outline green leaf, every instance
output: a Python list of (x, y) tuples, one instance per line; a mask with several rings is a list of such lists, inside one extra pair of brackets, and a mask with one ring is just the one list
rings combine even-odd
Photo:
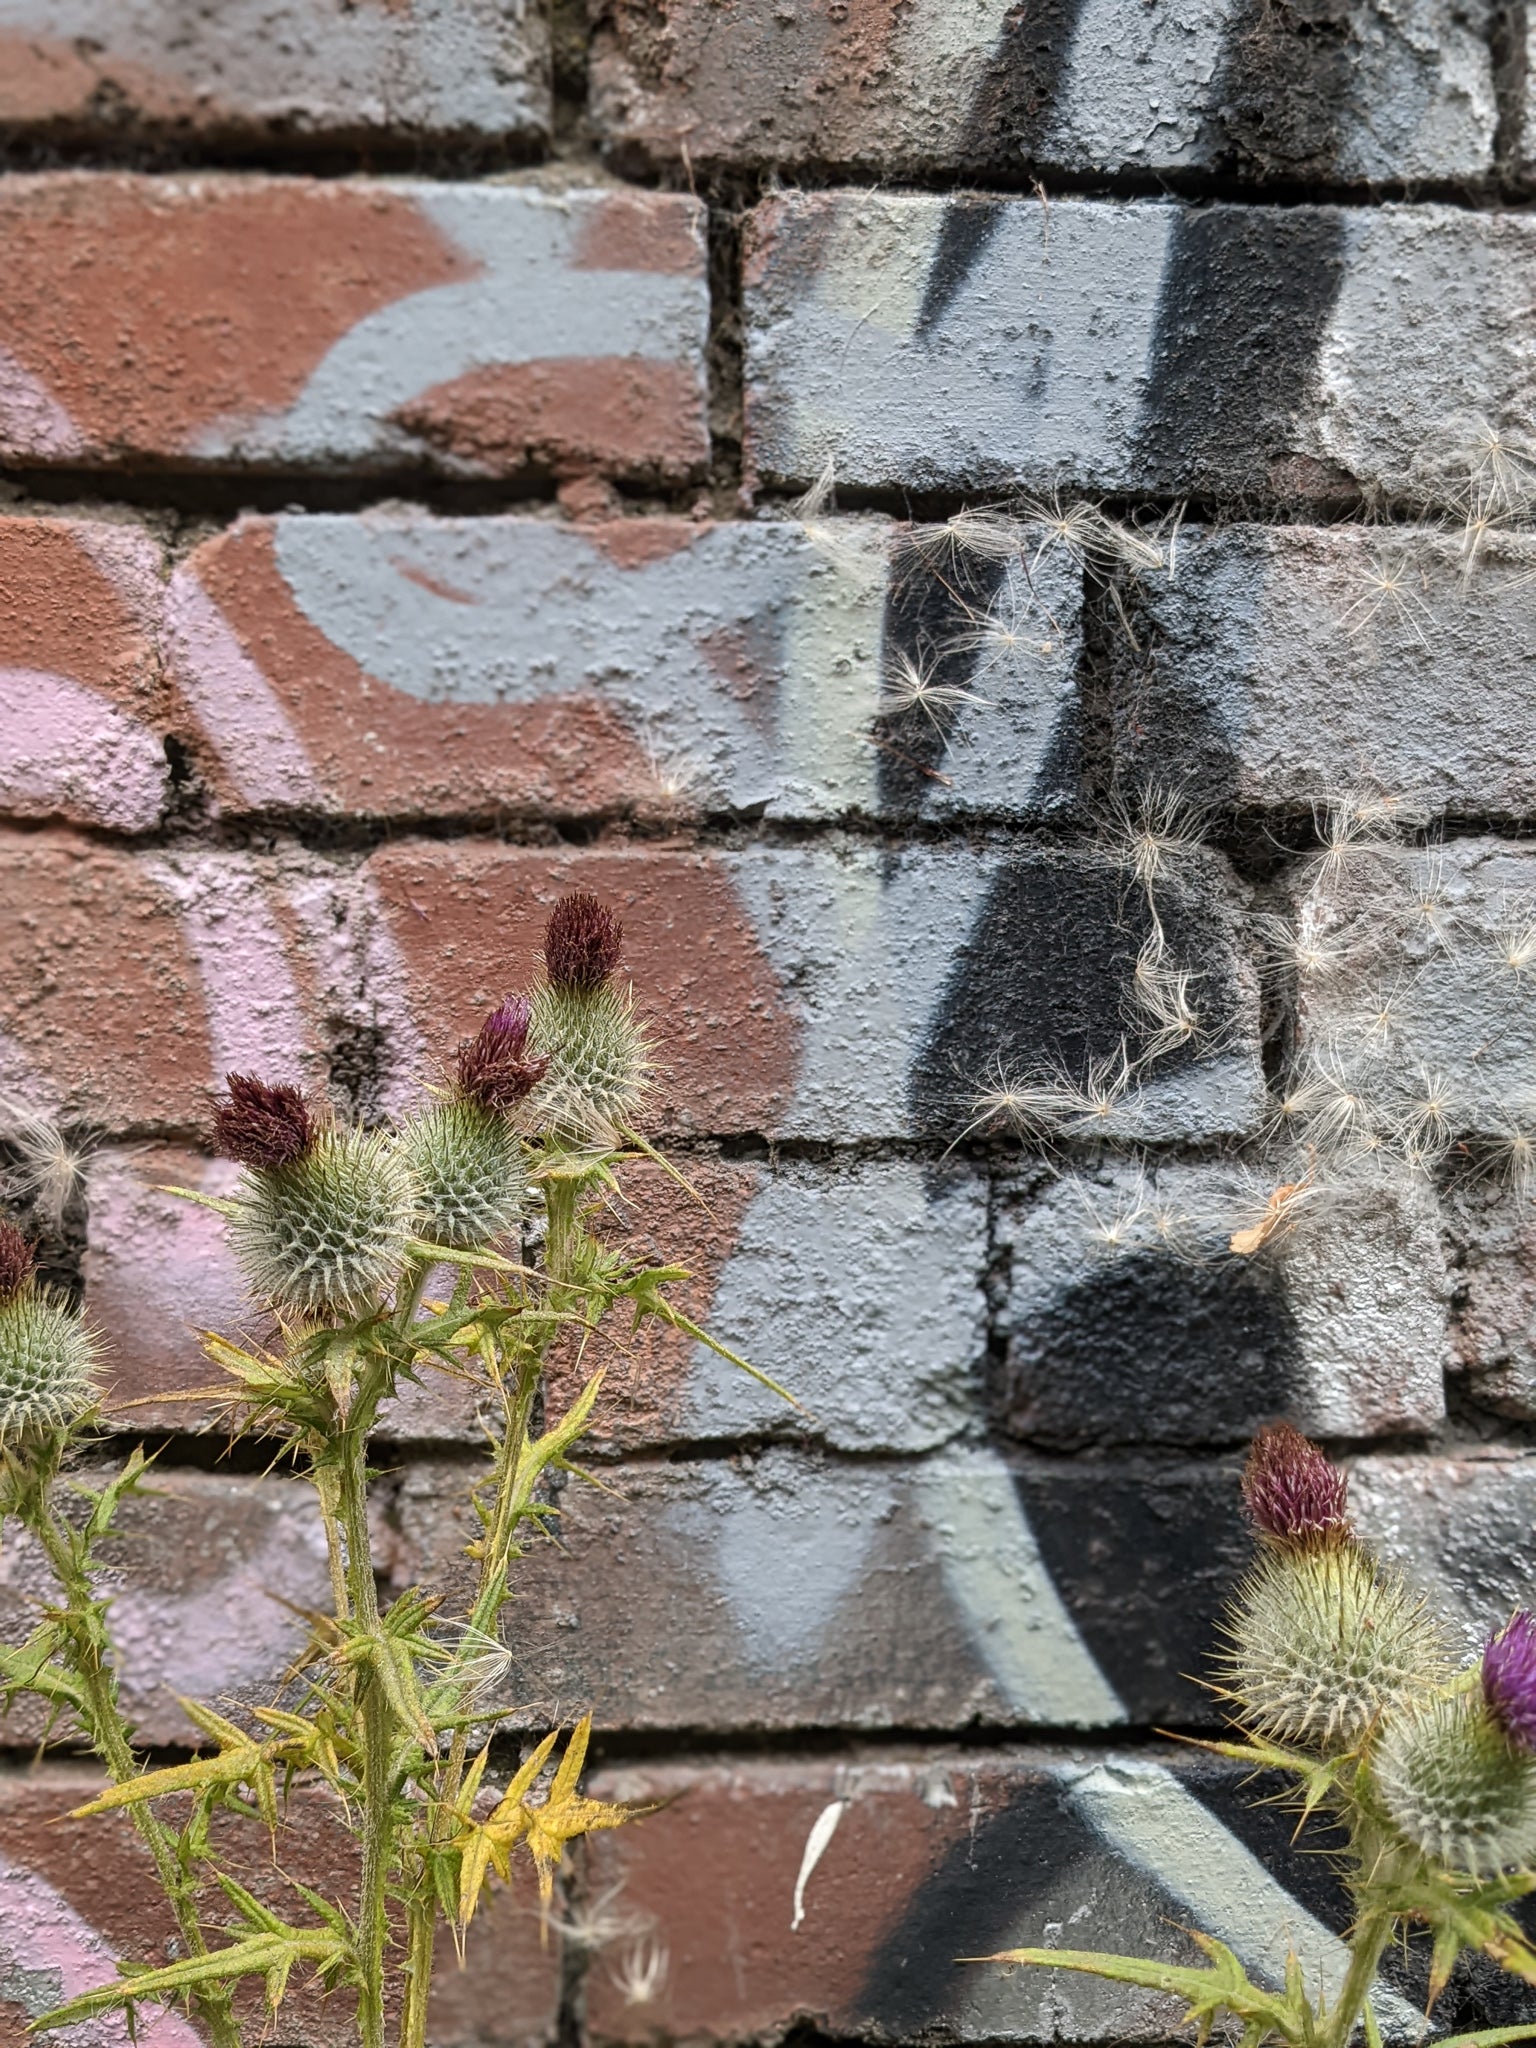
[[(1435, 2042), (1434, 2048), (1503, 2048), (1503, 2044), (1536, 2038), (1536, 2024), (1513, 2026), (1455, 2035)], [(1375, 2048), (1375, 2044), (1368, 2043), (1368, 2048)], [(1380, 2042), (1379, 2030), (1375, 2041)]]
[(295, 1961), (309, 1960), (332, 1972), (350, 1962), (350, 1954), (331, 1934), (290, 1929), (281, 1935), (257, 1935), (210, 1953), (185, 1957), (162, 1968), (135, 1972), (118, 1983), (95, 1988), (32, 2021), (32, 2031), (41, 2032), (68, 2026), (146, 1998), (173, 1996), (203, 1984), (235, 1981), (241, 1978), (291, 1968)]
[(1224, 2010), (1262, 2032), (1271, 2031), (1302, 2048), (1313, 2034), (1313, 2015), (1305, 2002), (1290, 1995), (1270, 1993), (1251, 1983), (1234, 1952), (1214, 1938), (1193, 1932), (1197, 1945), (1213, 1959), (1211, 1968), (1188, 1967), (1105, 1953), (1029, 1948), (1006, 1951), (991, 1956), (958, 1958), (963, 1962), (992, 1962), (1071, 1970), (1178, 1996), (1188, 2004), (1187, 2020), (1199, 2023), (1203, 2035), (1213, 2018)]

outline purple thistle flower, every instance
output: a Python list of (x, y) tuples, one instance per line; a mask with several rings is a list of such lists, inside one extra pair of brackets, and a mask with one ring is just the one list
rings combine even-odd
[(621, 922), (590, 892), (574, 892), (561, 898), (552, 910), (545, 929), (543, 949), (549, 981), (557, 989), (592, 992), (602, 987), (617, 966), (622, 946), (623, 930)]
[(1243, 1497), (1249, 1516), (1260, 1536), (1277, 1543), (1305, 1547), (1339, 1541), (1351, 1533), (1347, 1509), (1347, 1476), (1315, 1445), (1287, 1422), (1262, 1427), (1254, 1438), (1242, 1478)]
[(12, 1301), (31, 1280), (34, 1268), (32, 1249), (20, 1230), (8, 1219), (0, 1218), (0, 1303)]
[(273, 1171), (296, 1162), (309, 1152), (316, 1138), (313, 1122), (300, 1090), (289, 1084), (266, 1084), (253, 1076), (226, 1075), (227, 1098), (217, 1105), (215, 1116), (215, 1145), (220, 1154), (255, 1169)]
[(457, 1075), (460, 1093), (487, 1111), (508, 1113), (527, 1096), (547, 1070), (548, 1060), (527, 1055), (527, 1042), (531, 1019), (531, 1006), (525, 997), (511, 996), (487, 1017), (474, 1039), (462, 1042), (458, 1052)]
[(1526, 1610), (1517, 1611), (1503, 1630), (1489, 1641), (1482, 1659), (1482, 1688), (1489, 1710), (1511, 1741), (1526, 1750), (1536, 1754), (1536, 1617)]

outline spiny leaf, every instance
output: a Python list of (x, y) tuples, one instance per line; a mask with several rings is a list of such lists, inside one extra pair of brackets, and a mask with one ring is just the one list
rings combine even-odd
[(202, 1984), (236, 1981), (251, 1975), (267, 1976), (274, 1969), (291, 1967), (295, 1961), (314, 1960), (323, 1970), (334, 1971), (351, 1961), (349, 1951), (329, 1933), (290, 1930), (283, 1935), (254, 1936), (210, 1953), (185, 1957), (161, 1968), (137, 1972), (119, 1983), (97, 1987), (32, 2021), (32, 2031), (43, 2032), (68, 2026), (145, 1998), (179, 1994)]

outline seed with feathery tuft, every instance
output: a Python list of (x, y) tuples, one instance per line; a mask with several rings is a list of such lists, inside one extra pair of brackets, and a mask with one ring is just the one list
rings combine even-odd
[(474, 1038), (460, 1045), (457, 1063), (457, 1078), (460, 1095), (487, 1112), (509, 1114), (531, 1091), (547, 1070), (548, 1060), (529, 1055), (527, 1045), (532, 1013), (529, 1001), (521, 996), (510, 996), (487, 1018)]
[(621, 922), (591, 892), (573, 892), (559, 899), (546, 924), (543, 949), (549, 983), (558, 990), (592, 992), (605, 985), (618, 963), (622, 946), (623, 930)]
[(11, 1302), (25, 1288), (32, 1278), (34, 1267), (32, 1248), (20, 1230), (8, 1219), (0, 1218), (0, 1303)]
[(1481, 1672), (1483, 1694), (1491, 1715), (1510, 1740), (1526, 1752), (1536, 1753), (1536, 1616), (1522, 1609), (1514, 1614), (1506, 1627), (1491, 1639), (1484, 1651)]
[(1242, 1478), (1243, 1499), (1252, 1522), (1260, 1537), (1286, 1546), (1309, 1547), (1343, 1541), (1351, 1533), (1347, 1507), (1347, 1477), (1319, 1448), (1287, 1422), (1262, 1427), (1253, 1440)]
[(312, 1151), (317, 1132), (300, 1090), (289, 1084), (268, 1084), (253, 1076), (230, 1073), (226, 1078), (227, 1097), (215, 1109), (215, 1141), (219, 1153), (253, 1169), (273, 1171), (292, 1165)]

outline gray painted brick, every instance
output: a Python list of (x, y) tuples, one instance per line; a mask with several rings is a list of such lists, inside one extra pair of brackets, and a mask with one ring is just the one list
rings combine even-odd
[(1177, 786), (1219, 805), (1317, 804), (1352, 779), (1375, 778), (1436, 809), (1521, 814), (1536, 806), (1536, 557), (1525, 538), (1503, 535), (1468, 574), (1462, 535), (1414, 528), (1240, 526), (1179, 534), (1175, 575), (1137, 582), (1131, 601), (1146, 625), (1140, 652), (1120, 646), (1116, 709), (1119, 758), (1128, 777)]
[[(1263, 1208), (1262, 1185), (1229, 1169), (1165, 1165), (1150, 1176), (1123, 1168), (1071, 1176), (1002, 1205), (997, 1238), (1009, 1255), (1009, 1291), (1001, 1322), (1007, 1347), (995, 1418), (1005, 1433), (1070, 1450), (1105, 1444), (1237, 1444), (1279, 1413), (1317, 1436), (1356, 1439), (1432, 1430), (1443, 1420), (1449, 1286), (1433, 1192), (1407, 1175), (1365, 1174), (1256, 1257), (1230, 1254), (1228, 1240)], [(1126, 1242), (1110, 1250), (1101, 1232), (1128, 1218)]]
[(743, 0), (610, 0), (594, 47), (593, 84), (598, 125), (617, 160), (742, 166), (861, 166), (879, 173), (1024, 170), (1092, 172), (1236, 169), (1241, 176), (1376, 181), (1478, 177), (1489, 170), (1496, 112), (1483, 8), (1464, 10), (1433, 0), (1392, 8), (1367, 0), (1338, 9), (1321, 35), (1309, 16), (1252, 10), (1223, 0), (1188, 11), (1166, 1), (1105, 0), (1018, 17), (1004, 0), (925, 0), (886, 9), (764, 8)]
[(752, 221), (747, 260), (747, 422), (750, 469), (764, 482), (813, 479), (830, 460), (845, 482), (870, 487), (1256, 493), (1297, 499), (1366, 493), (1446, 499), (1465, 483), (1479, 432), (1520, 423), (1527, 379), (1523, 317), (1536, 258), (1536, 228), (1522, 216), (1422, 206), (1193, 209), (1173, 202), (970, 198), (836, 191), (775, 195)]
[[(909, 530), (875, 518), (743, 523), (631, 518), (578, 526), (531, 518), (432, 519), (405, 511), (355, 516), (250, 518), (198, 549), (173, 577), (167, 597), (165, 643), (193, 749), (222, 811), (293, 809), (337, 815), (632, 810), (666, 816), (732, 809), (794, 819), (842, 814), (1037, 817), (1072, 801), (1081, 575), (1076, 563), (1026, 528), (1011, 561), (980, 562), (955, 550), (944, 528)], [(890, 713), (904, 661), (961, 697)]]
[(1536, 987), (1522, 953), (1536, 902), (1536, 848), (1519, 842), (1467, 837), (1429, 848), (1355, 845), (1335, 864), (1311, 864), (1296, 903), (1311, 959), (1298, 970), (1298, 1047), (1351, 1075), (1379, 1118), (1390, 1118), (1395, 1093), (1419, 1074), (1441, 1077), (1447, 1092), (1447, 1119), (1457, 1135), (1500, 1141), (1528, 1127), (1533, 1105), (1531, 1078), (1536, 1050)]

